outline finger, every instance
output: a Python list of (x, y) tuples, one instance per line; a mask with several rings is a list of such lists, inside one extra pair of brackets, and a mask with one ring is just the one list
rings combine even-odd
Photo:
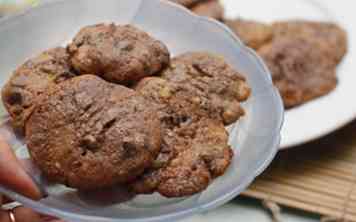
[(24, 170), (9, 146), (0, 135), (0, 184), (4, 185), (9, 188), (30, 198), (35, 199), (40, 199), (41, 195), (40, 191), (31, 178)]
[[(57, 219), (53, 217), (45, 216), (46, 217), (41, 216), (32, 210), (28, 208), (22, 207), (18, 207), (13, 210), (13, 212), (16, 222), (64, 222), (63, 220)], [(0, 222), (12, 222), (10, 218), (10, 213), (7, 211), (1, 210), (0, 213)]]
[(3, 222), (11, 222), (8, 212), (4, 211), (0, 211), (0, 221)]
[[(41, 219), (39, 215), (31, 209), (22, 207), (17, 207), (19, 208), (16, 208), (12, 211), (16, 222), (41, 222)], [(3, 222), (12, 222), (11, 220), (9, 211), (0, 211), (0, 221)]]
[(32, 210), (28, 208), (22, 207), (18, 207), (13, 210), (15, 216), (16, 222), (38, 222), (42, 221), (40, 216), (39, 215), (39, 214)]

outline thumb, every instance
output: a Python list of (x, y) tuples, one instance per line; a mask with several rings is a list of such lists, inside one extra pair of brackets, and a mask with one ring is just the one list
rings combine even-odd
[(22, 194), (29, 198), (36, 199), (41, 199), (41, 193), (39, 189), (29, 175), (25, 171), (16, 157), (10, 147), (6, 142), (3, 137), (0, 136), (0, 184), (14, 191)]

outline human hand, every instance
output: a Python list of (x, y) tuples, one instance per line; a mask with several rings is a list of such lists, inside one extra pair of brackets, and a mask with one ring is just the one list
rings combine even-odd
[[(10, 188), (14, 191), (22, 194), (27, 197), (38, 201), (41, 197), (41, 193), (39, 189), (28, 174), (24, 170), (19, 161), (15, 156), (12, 150), (5, 140), (0, 136), (0, 184)], [(51, 217), (43, 216), (39, 214), (28, 208), (22, 207), (17, 207), (11, 210), (3, 210), (1, 207), (3, 204), (12, 203), (9, 199), (0, 194), (0, 218), (0, 222), (61, 222)]]

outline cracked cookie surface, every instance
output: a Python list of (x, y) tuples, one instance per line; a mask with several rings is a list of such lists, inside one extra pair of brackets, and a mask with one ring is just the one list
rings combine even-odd
[(163, 79), (155, 77), (151, 77), (141, 81), (135, 89), (141, 93), (149, 100), (154, 102), (162, 127), (162, 145), (161, 150), (152, 167), (136, 180), (131, 186), (136, 193), (143, 194), (147, 194), (157, 192), (167, 197), (179, 197), (188, 196), (203, 191), (215, 178), (224, 174), (231, 162), (233, 152), (228, 144), (228, 134), (221, 122), (205, 117), (203, 112), (194, 104), (194, 99), (189, 101), (189, 93), (182, 91), (180, 87)]
[(2, 90), (2, 99), (5, 106), (12, 118), (14, 127), (21, 132), (23, 132), (26, 121), (29, 116), (32, 112), (36, 105), (39, 97), (45, 92), (50, 85), (57, 84), (75, 76), (69, 64), (69, 56), (64, 48), (58, 47), (46, 51), (35, 57), (28, 60), (18, 68), (14, 72)]
[(68, 186), (82, 190), (89, 190), (109, 187), (119, 183), (125, 183), (134, 179), (146, 169), (151, 166), (160, 149), (161, 136), (159, 119), (151, 108), (151, 104), (135, 91), (122, 86), (109, 83), (93, 75), (84, 75), (67, 81), (54, 87), (45, 95), (43, 100), (30, 117), (26, 126), (27, 142), (30, 153), (33, 160), (47, 177), (52, 181), (64, 184)]
[(194, 100), (195, 104), (207, 112), (210, 117), (221, 120), (227, 125), (232, 124), (244, 115), (244, 111), (240, 103), (246, 101), (250, 95), (251, 91), (244, 77), (231, 66), (221, 57), (213, 54), (202, 52), (198, 52), (194, 53), (187, 53), (174, 58), (172, 61), (170, 66), (161, 73), (161, 76), (168, 81), (180, 85), (183, 89), (181, 90), (191, 92), (191, 96), (190, 100)]
[(337, 86), (337, 80), (335, 66), (330, 63), (327, 56), (312, 43), (304, 38), (278, 37), (273, 42), (262, 47), (258, 52), (269, 68), (271, 72), (273, 81), (275, 85), (279, 90), (283, 99), (284, 104), (286, 108), (291, 108), (304, 103), (313, 99), (324, 95), (332, 91)]
[(71, 56), (71, 61), (74, 68), (81, 74), (95, 74), (111, 82), (123, 84), (132, 83), (139, 80), (144, 77), (153, 75), (169, 64), (169, 53), (167, 47), (161, 42), (153, 38), (146, 33), (131, 25), (98, 24), (96, 25), (88, 26), (81, 29), (78, 34), (74, 37), (73, 42), (68, 46), (68, 50)]

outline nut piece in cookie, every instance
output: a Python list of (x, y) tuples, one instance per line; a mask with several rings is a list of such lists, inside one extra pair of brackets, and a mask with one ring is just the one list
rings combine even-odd
[(208, 0), (197, 4), (190, 8), (191, 11), (198, 15), (213, 18), (218, 20), (222, 20), (224, 15), (224, 9), (220, 2), (217, 0)]
[(193, 89), (185, 87), (183, 84), (177, 84), (158, 77), (147, 77), (139, 82), (136, 86), (135, 89), (147, 99), (153, 102), (157, 115), (161, 121), (162, 128), (171, 128), (178, 127), (182, 124), (188, 123), (204, 117), (211, 117), (220, 118), (214, 113), (209, 113), (202, 107), (202, 103), (204, 104), (209, 103), (208, 98), (200, 97), (199, 93)]
[(127, 183), (143, 173), (145, 169), (151, 166), (160, 150), (161, 136), (160, 122), (154, 111), (150, 108), (152, 104), (135, 91), (122, 86), (109, 83), (93, 75), (82, 75), (52, 87), (30, 117), (26, 126), (26, 131), (28, 147), (33, 160), (50, 181), (61, 183), (80, 190), (93, 190), (112, 186), (119, 183)]
[(263, 45), (267, 43), (272, 40), (273, 36), (273, 31), (272, 27), (266, 24), (255, 21), (242, 19), (238, 19), (225, 21), (226, 25), (241, 39), (243, 43), (252, 48), (256, 50), (258, 49)]
[(271, 72), (274, 83), (279, 90), (281, 94), (286, 108), (291, 108), (295, 106), (300, 105), (308, 101), (326, 94), (333, 90), (337, 84), (335, 66), (330, 64), (329, 59), (321, 50), (312, 43), (304, 38), (278, 37), (273, 42), (262, 47), (258, 52), (260, 56), (264, 59)]
[(59, 47), (48, 50), (33, 58), (28, 60), (15, 71), (2, 90), (2, 100), (5, 106), (13, 120), (13, 125), (18, 131), (23, 132), (26, 121), (29, 116), (32, 112), (38, 101), (40, 95), (44, 93), (50, 85), (56, 84), (75, 76), (73, 73), (69, 64), (69, 56), (64, 48)]
[(169, 53), (167, 47), (161, 42), (153, 38), (146, 33), (130, 25), (100, 24), (89, 26), (82, 28), (78, 34), (74, 38), (72, 43), (68, 46), (68, 50), (71, 56), (71, 61), (74, 68), (81, 74), (95, 74), (100, 76), (108, 81), (123, 84), (131, 83), (139, 80), (144, 77), (153, 75), (158, 72), (169, 64)]
[(226, 63), (223, 58), (213, 54), (202, 52), (198, 52), (196, 53), (187, 53), (173, 59), (171, 65), (161, 73), (162, 77), (170, 82), (177, 84), (187, 92), (191, 94), (191, 100), (194, 100), (201, 110), (205, 110), (211, 118), (213, 117), (223, 121), (227, 125), (232, 124), (244, 115), (244, 111), (239, 103), (246, 101), (250, 95), (251, 91), (244, 77), (237, 72), (233, 67)]
[(348, 46), (347, 39), (347, 35), (346, 31), (336, 24), (324, 22), (319, 22), (296, 20), (280, 22), (273, 23), (273, 27), (274, 33), (276, 36), (297, 37), (301, 38), (302, 37), (313, 43), (317, 47), (325, 54), (325, 57), (328, 57), (331, 63), (338, 64), (342, 59), (346, 53)]
[(231, 162), (233, 152), (228, 144), (228, 134), (225, 129), (223, 124), (219, 121), (201, 116), (193, 103), (189, 102), (182, 91), (177, 88), (175, 83), (171, 83), (159, 78), (152, 77), (141, 80), (136, 89), (148, 99), (154, 102), (158, 108), (157, 112), (161, 121), (162, 129), (162, 145), (160, 153), (151, 168), (149, 169), (130, 186), (137, 194), (146, 194), (157, 192), (167, 197), (179, 197), (188, 196), (203, 191), (215, 178), (224, 174)]

